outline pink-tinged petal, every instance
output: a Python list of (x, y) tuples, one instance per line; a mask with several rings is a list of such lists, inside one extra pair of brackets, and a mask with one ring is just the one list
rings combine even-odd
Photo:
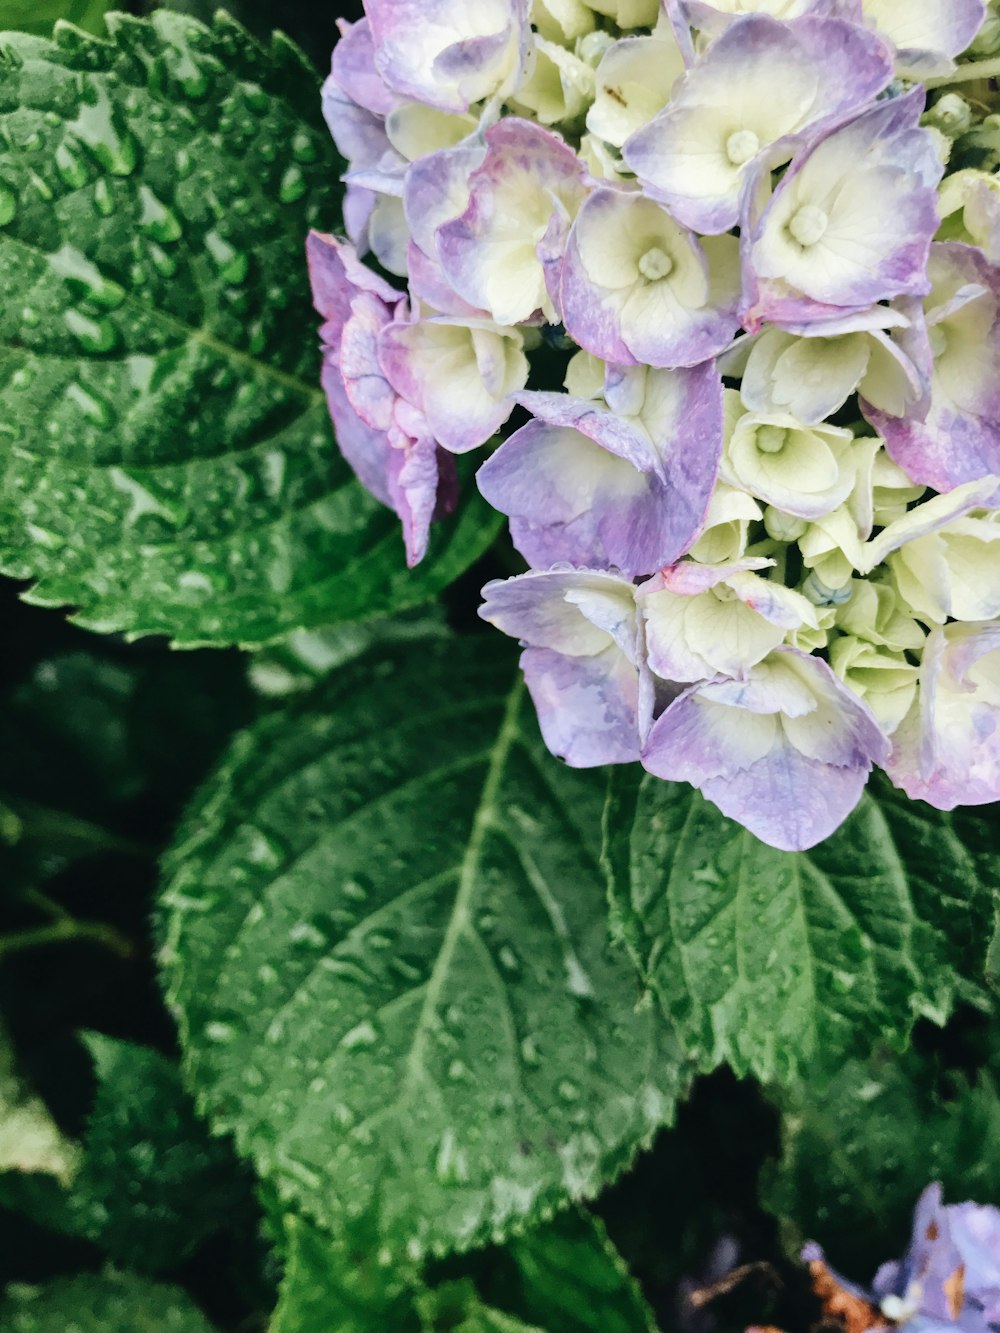
[(641, 736), (649, 727), (653, 693), (643, 658), (641, 635), (631, 584), (615, 575), (593, 570), (563, 570), (537, 571), (486, 585), (480, 615), (504, 632), (520, 639), (527, 649), (520, 660), (538, 715), (543, 737), (552, 752), (577, 768), (637, 759)]
[(379, 339), (379, 361), (395, 391), (422, 410), (432, 434), (442, 446), (456, 454), (477, 447), (490, 439), (507, 419), (513, 407), (513, 394), (524, 387), (529, 367), (522, 350), (522, 336), (517, 330), (500, 328), (487, 320), (436, 317), (407, 323), (395, 322), (384, 328)]
[(638, 624), (632, 583), (607, 571), (562, 568), (548, 571), (534, 571), (489, 583), (483, 588), (484, 603), (478, 614), (503, 632), (533, 647), (549, 648), (564, 655), (588, 657), (602, 651), (613, 641), (635, 666), (638, 660), (637, 651)]
[(471, 307), (453, 292), (445, 279), (438, 262), (425, 254), (411, 240), (407, 253), (407, 269), (411, 302), (413, 308), (419, 308), (421, 304), (443, 314), (465, 317), (470, 316), (475, 317), (484, 314)]
[(896, 417), (869, 402), (862, 405), (866, 416), (885, 439), (890, 456), (916, 481), (944, 492), (965, 482), (1000, 473), (1000, 272), (976, 248), (956, 243), (932, 245), (928, 270), (935, 292), (928, 301), (927, 327), (917, 323), (907, 339), (900, 333), (896, 340), (912, 357), (931, 367), (929, 405), (921, 420), (917, 412)]
[(326, 395), (339, 449), (364, 487), (382, 503), (394, 509), (390, 493), (389, 470), (394, 451), (385, 432), (375, 430), (362, 421), (349, 402), (335, 354), (329, 349), (324, 349), (321, 373), (321, 383)]
[(583, 768), (638, 760), (640, 743), (637, 715), (639, 700), (639, 674), (615, 648), (609, 647), (602, 653), (586, 658), (564, 656), (549, 649), (527, 648), (520, 658), (525, 680), (535, 706), (542, 735), (548, 749), (572, 767)]
[(376, 68), (374, 46), (368, 18), (364, 18), (355, 23), (337, 22), (342, 36), (333, 50), (331, 73), (332, 81), (352, 101), (374, 115), (384, 118), (400, 104), (400, 96), (388, 87)]
[(323, 356), (321, 379), (342, 453), (364, 486), (383, 503), (394, 509), (402, 521), (408, 562), (411, 567), (424, 556), (431, 520), (453, 507), (456, 487), (453, 458), (439, 450), (420, 412), (394, 394), (378, 362), (378, 335), (396, 319), (405, 317), (406, 299), (359, 262), (352, 246), (315, 232), (308, 236), (307, 249), (315, 306), (325, 321), (321, 329)]
[[(543, 264), (561, 250), (572, 218), (586, 194), (585, 168), (561, 137), (533, 123), (507, 116), (485, 132), (486, 157), (468, 179), (468, 204), (462, 214), (436, 227), (437, 252), (445, 275), (455, 291), (474, 307), (488, 311), (498, 324), (515, 325), (529, 319), (549, 304)], [(412, 218), (413, 206), (408, 203), (408, 213)]]
[(392, 147), (386, 135), (382, 118), (359, 106), (344, 94), (331, 76), (324, 84), (322, 90), (322, 106), (324, 116), (338, 150), (351, 166), (364, 171), (380, 168), (403, 170), (406, 163)]
[(354, 248), (332, 236), (313, 231), (307, 237), (307, 255), (315, 309), (327, 321), (320, 333), (325, 342), (338, 348), (344, 324), (350, 316), (352, 300), (358, 291), (370, 293), (394, 307), (404, 296), (360, 261)]
[(785, 325), (831, 319), (846, 310), (852, 317), (880, 301), (928, 292), (927, 272), (930, 243), (938, 224), (936, 186), (943, 170), (930, 133), (918, 127), (925, 94), (921, 87), (910, 93), (878, 104), (849, 123), (826, 134), (796, 157), (757, 219), (750, 218), (744, 236), (744, 326), (754, 332), (764, 319)]
[(718, 37), (735, 18), (751, 13), (766, 14), (783, 21), (809, 16), (844, 19), (858, 23), (862, 17), (861, 0), (714, 0), (665, 0), (666, 8), (675, 29), (688, 30), (693, 26), (710, 37)]
[(664, 204), (682, 224), (706, 235), (728, 231), (739, 222), (742, 198), (761, 163), (777, 166), (791, 157), (796, 146), (865, 105), (891, 81), (893, 65), (885, 43), (855, 23), (810, 16), (783, 23), (763, 13), (735, 17), (703, 56), (676, 85), (668, 107), (626, 141), (622, 155), (639, 179), (647, 196)]
[(1000, 799), (1000, 626), (995, 622), (951, 624), (931, 632), (924, 649), (917, 700), (894, 735), (892, 755), (885, 767), (894, 783), (914, 799), (923, 800), (943, 811), (957, 806), (986, 804)]
[(529, 43), (528, 0), (477, 0), (474, 5), (462, 0), (367, 0), (366, 9), (373, 39), (375, 66), (393, 91), (446, 111), (466, 111), (473, 102), (513, 91), (521, 77)]
[(895, 45), (897, 69), (911, 78), (922, 79), (949, 73), (954, 67), (952, 58), (967, 48), (981, 27), (986, 15), (986, 0), (923, 0), (902, 7), (897, 0), (863, 0), (864, 16), (884, 37)]
[(598, 189), (587, 199), (570, 232), (560, 276), (560, 306), (566, 330), (583, 348), (606, 360), (626, 365), (644, 364), (659, 367), (694, 366), (717, 355), (728, 345), (739, 326), (739, 265), (737, 241), (727, 237), (708, 240), (709, 256), (694, 236), (675, 222), (663, 208), (645, 197), (612, 189)]
[(428, 154), (411, 165), (406, 176), (403, 196), (405, 213), (413, 242), (432, 259), (437, 259), (437, 231), (444, 223), (459, 217), (468, 208), (471, 178), (485, 158), (487, 150), (485, 141), (476, 135), (456, 146)]
[(889, 744), (866, 706), (841, 683), (823, 661), (783, 647), (750, 672), (746, 681), (711, 681), (693, 687), (678, 697), (652, 726), (641, 761), (650, 772), (665, 779), (691, 782), (725, 814), (739, 821), (764, 842), (784, 850), (806, 850), (831, 834), (858, 803), (873, 763), (884, 763)]
[(383, 330), (393, 322), (393, 311), (372, 293), (360, 292), (353, 299), (351, 317), (345, 322), (340, 349), (340, 367), (349, 401), (362, 420), (374, 429), (388, 432), (392, 426), (396, 395), (381, 367), (378, 354), (379, 337)]
[(511, 534), (516, 546), (534, 566), (566, 560), (579, 564), (608, 565), (635, 577), (679, 558), (693, 542), (704, 519), (717, 474), (722, 434), (721, 382), (710, 364), (692, 370), (647, 371), (643, 414), (626, 419), (594, 402), (559, 394), (521, 394), (518, 398), (535, 413), (536, 419), (512, 435), (480, 469), (476, 479), (487, 501), (511, 518)]
[(454, 491), (454, 459), (440, 449), (430, 435), (424, 434), (408, 442), (403, 448), (391, 448), (387, 471), (390, 502), (402, 522), (408, 568), (412, 568), (421, 561), (426, 553), (431, 522), (442, 513), (441, 495), (448, 496)]

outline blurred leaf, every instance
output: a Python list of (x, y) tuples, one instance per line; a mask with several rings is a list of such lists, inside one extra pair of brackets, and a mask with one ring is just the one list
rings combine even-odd
[(546, 1333), (537, 1326), (526, 1324), (516, 1318), (483, 1304), (470, 1280), (460, 1280), (420, 1294), (416, 1302), (420, 1314), (423, 1333)]
[[(880, 1050), (867, 1060), (850, 1061), (828, 1079), (820, 1070), (815, 1079), (781, 1096), (784, 1113), (782, 1156), (766, 1173), (762, 1202), (783, 1221), (786, 1243), (795, 1251), (807, 1237), (822, 1243), (831, 1262), (859, 1283), (868, 1283), (878, 1263), (902, 1254), (908, 1242), (912, 1210), (919, 1194), (933, 1179), (942, 1181), (947, 1202), (975, 1201), (993, 1204), (1000, 1196), (1000, 1064), (971, 1076), (939, 1068), (935, 1061), (912, 1050), (902, 1057)], [(994, 1026), (990, 1046), (996, 1052), (1000, 1033)]]
[(367, 1236), (367, 1244), (360, 1244), (361, 1229), (354, 1227), (349, 1243), (333, 1237), (301, 1217), (291, 1214), (283, 1218), (285, 1265), (278, 1306), (269, 1325), (269, 1333), (370, 1333), (377, 1328), (399, 1333), (414, 1333), (418, 1326), (413, 1306), (411, 1284), (417, 1279), (396, 1262), (378, 1262), (378, 1236)]
[(45, 1176), (64, 1185), (68, 1184), (78, 1168), (80, 1154), (78, 1147), (62, 1134), (42, 1101), (23, 1083), (16, 1070), (14, 1053), (5, 1030), (0, 1026), (0, 1181), (4, 1172)]
[(41, 36), (49, 36), (56, 21), (60, 19), (68, 21), (85, 30), (100, 36), (105, 34), (104, 14), (117, 6), (105, 0), (0, 0), (0, 31), (17, 29)]
[(234, 1215), (249, 1205), (249, 1188), (227, 1143), (211, 1138), (181, 1085), (177, 1067), (155, 1051), (91, 1032), (83, 1037), (95, 1061), (97, 1093), (84, 1136), (78, 1169), (67, 1191), (57, 1191), (50, 1182), (10, 1175), (0, 1176), (0, 1201), (25, 1212), (40, 1224), (96, 1242), (119, 1264), (152, 1274), (175, 1266), (214, 1232), (231, 1228)]
[(562, 1211), (549, 1223), (511, 1238), (506, 1247), (519, 1273), (520, 1295), (516, 1302), (510, 1290), (494, 1297), (498, 1303), (552, 1330), (573, 1329), (577, 1333), (655, 1333), (656, 1322), (639, 1289), (607, 1235), (602, 1223), (582, 1207)]
[(212, 1333), (212, 1327), (186, 1294), (178, 1287), (150, 1283), (134, 1276), (109, 1271), (101, 1276), (88, 1274), (52, 1282), (43, 1287), (11, 1286), (0, 1304), (0, 1327), (7, 1333), (171, 1333)]

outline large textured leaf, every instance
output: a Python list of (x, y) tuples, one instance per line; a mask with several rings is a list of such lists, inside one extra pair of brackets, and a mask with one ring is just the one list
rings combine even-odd
[[(763, 1202), (781, 1219), (789, 1248), (795, 1250), (807, 1236), (822, 1242), (834, 1264), (864, 1283), (870, 1280), (874, 1263), (902, 1253), (908, 1234), (913, 1206), (920, 1192), (932, 1179), (942, 1181), (948, 1203), (970, 1199), (989, 1204), (1000, 1198), (1000, 1103), (997, 1062), (972, 1077), (938, 1068), (935, 1061), (911, 1050), (903, 1059), (882, 1050), (866, 1060), (849, 1061), (828, 1080), (819, 1078), (789, 1090), (783, 1097), (783, 1152), (764, 1185)], [(996, 1053), (998, 1032), (994, 1026), (988, 1046)]]
[(129, 1275), (110, 1272), (100, 1276), (88, 1274), (53, 1282), (42, 1288), (22, 1287), (10, 1288), (5, 1300), (0, 1300), (0, 1328), (9, 1333), (112, 1333), (212, 1333), (212, 1327), (186, 1294), (177, 1287), (151, 1283)]
[(372, 1210), (386, 1246), (412, 1254), (466, 1247), (545, 1214), (567, 1198), (594, 1194), (668, 1118), (685, 1073), (652, 1012), (635, 1013), (638, 990), (628, 959), (609, 948), (599, 855), (600, 775), (566, 771), (543, 750), (512, 659), (490, 639), (389, 649), (335, 673), (311, 694), (241, 737), (195, 804), (167, 863), (165, 967), (192, 1078), (210, 1112), (285, 1196), (330, 1230)]
[(79, 622), (97, 630), (168, 634), (179, 644), (264, 643), (299, 628), (357, 619), (425, 599), (461, 572), (495, 535), (498, 520), (467, 485), (468, 506), (437, 533), (430, 557), (415, 575), (405, 571), (396, 518), (360, 489), (336, 448), (318, 381), (317, 319), (311, 307), (302, 248), (308, 227), (337, 228), (340, 168), (319, 112), (318, 75), (280, 35), (266, 50), (223, 15), (211, 30), (184, 16), (162, 12), (149, 21), (111, 16), (111, 44), (60, 27), (55, 44), (24, 35), (6, 35), (0, 73), (0, 265), (4, 294), (0, 326), (0, 569), (33, 585), (28, 595), (35, 603), (76, 606)]
[[(918, 1014), (944, 1019), (957, 992), (967, 998), (981, 997), (982, 961), (970, 981), (962, 974), (963, 952), (950, 938), (952, 931), (985, 919), (984, 863), (963, 850), (951, 821), (921, 805), (883, 807), (870, 795), (836, 835), (807, 853), (782, 853), (765, 846), (686, 786), (620, 770), (612, 773), (605, 817), (605, 856), (617, 920), (643, 977), (681, 1033), (688, 1050), (707, 1070), (727, 1060), (738, 1073), (754, 1072), (761, 1079), (786, 1078), (819, 1050), (832, 1065), (852, 1050), (866, 1050), (877, 1036), (902, 1041)], [(980, 961), (985, 950), (984, 927), (980, 923)]]

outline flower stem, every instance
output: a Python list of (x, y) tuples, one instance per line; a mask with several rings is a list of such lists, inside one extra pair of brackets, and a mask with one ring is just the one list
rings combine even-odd
[(974, 61), (960, 65), (950, 74), (926, 80), (925, 86), (931, 89), (950, 85), (956, 83), (992, 78), (1000, 76), (1000, 57), (995, 57), (988, 60)]

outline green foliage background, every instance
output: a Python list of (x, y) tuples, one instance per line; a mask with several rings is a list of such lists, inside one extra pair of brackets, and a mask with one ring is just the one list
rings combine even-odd
[(316, 336), (301, 250), (307, 227), (338, 228), (340, 165), (318, 111), (318, 82), (345, 5), (238, 3), (218, 17), (196, 0), (104, 18), (104, 5), (1, 2), (0, 72), (0, 566), (5, 571), (0, 758), (0, 1324), (4, 1330), (202, 1330), (643, 1333), (696, 1325), (686, 1289), (713, 1281), (723, 1254), (752, 1266), (710, 1305), (721, 1330), (768, 1322), (804, 1331), (817, 1315), (795, 1252), (811, 1236), (860, 1282), (905, 1243), (912, 1201), (931, 1177), (953, 1198), (1000, 1198), (996, 985), (998, 877), (994, 809), (939, 815), (876, 784), (840, 834), (806, 856), (773, 853), (689, 792), (629, 771), (572, 773), (544, 752), (511, 653), (474, 619), (478, 587), (511, 565), (495, 520), (471, 488), (418, 575), (405, 573), (395, 521), (362, 491), (337, 453), (316, 381)]

